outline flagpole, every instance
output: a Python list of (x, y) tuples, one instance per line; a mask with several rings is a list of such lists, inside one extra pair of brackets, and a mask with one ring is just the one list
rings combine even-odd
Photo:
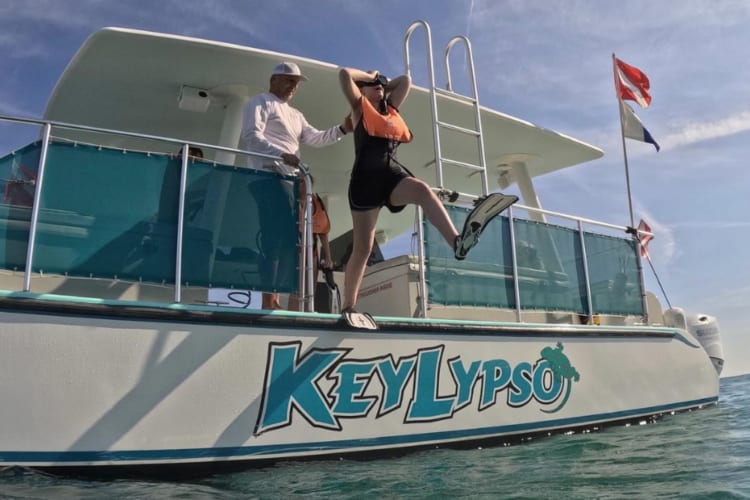
[[(635, 240), (640, 244), (640, 238), (635, 227), (630, 181), (628, 161), (626, 147), (622, 99), (620, 93), (615, 53), (612, 53), (613, 75), (615, 90), (618, 102), (618, 107), (621, 129), (621, 137), (624, 161), (625, 172), (627, 193), (630, 221), (628, 232), (632, 232)], [(648, 324), (648, 317), (649, 317), (644, 275), (640, 254), (640, 245), (636, 252), (637, 269), (639, 277), (641, 290), (642, 294), (641, 298), (644, 315), (644, 323)]]
[(625, 174), (626, 180), (627, 198), (629, 210), (630, 222), (630, 227), (635, 228), (631, 190), (628, 160), (626, 148), (623, 111), (623, 103), (620, 95), (617, 74), (616, 58), (614, 53), (612, 53), (613, 73), (614, 82), (616, 94), (618, 101), (618, 107), (621, 129), (621, 137), (624, 161)]

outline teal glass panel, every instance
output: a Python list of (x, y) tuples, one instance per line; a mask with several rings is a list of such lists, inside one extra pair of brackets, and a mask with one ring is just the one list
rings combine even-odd
[(523, 309), (566, 311), (586, 313), (587, 307), (584, 269), (579, 235), (577, 231), (565, 227), (526, 220), (516, 219), (514, 225), (521, 305)]
[[(511, 308), (515, 307), (512, 274), (509, 225), (507, 218), (498, 216), (486, 228), (482, 234), (479, 244), (472, 249), (464, 261), (455, 260), (452, 247), (448, 245), (434, 226), (427, 222), (424, 224), (426, 268), (426, 276), (428, 288), (428, 301), (435, 304)], [(448, 213), (457, 228), (462, 228), (465, 219), (469, 213), (469, 209), (447, 206)]]
[(594, 313), (603, 314), (643, 315), (642, 290), (637, 260), (638, 256), (636, 244), (633, 240), (589, 233), (584, 234), (588, 263)]
[(0, 203), (0, 267), (4, 269), (21, 271), (25, 269), (30, 220), (35, 191), (36, 178), (39, 158), (42, 145), (37, 141), (0, 159), (0, 179), (4, 180), (2, 203)]
[(174, 281), (176, 209), (172, 208), (171, 220), (160, 219), (159, 215), (161, 191), (163, 181), (179, 169), (178, 162), (165, 155), (155, 155), (64, 143), (51, 143), (49, 147), (41, 195), (38, 227), (32, 267), (35, 272), (53, 273), (95, 277), (170, 283)]
[[(484, 231), (477, 246), (473, 248), (464, 261), (456, 261), (453, 257), (453, 252), (433, 226), (425, 224), (427, 275), (429, 302), (438, 304), (510, 308), (515, 308), (509, 221), (507, 217), (501, 216), (492, 221)], [(567, 311), (585, 313), (587, 308), (585, 282), (580, 237), (576, 231), (564, 227), (516, 219), (514, 223), (518, 269), (520, 304), (522, 309)], [(455, 225), (460, 228), (469, 211), (461, 208), (446, 207)]]
[[(298, 270), (299, 262), (297, 225), (299, 186), (296, 180), (286, 179), (272, 173), (219, 165), (197, 164), (188, 171), (189, 190), (186, 197), (185, 231), (197, 233), (213, 228), (211, 240), (214, 250), (211, 265), (195, 271), (190, 282), (216, 286), (258, 290), (273, 290), (286, 293), (298, 290)], [(183, 253), (200, 252), (200, 246), (186, 247)]]
[[(173, 156), (132, 152), (65, 143), (52, 143), (49, 148), (40, 206), (33, 270), (39, 272), (173, 284), (175, 279), (176, 247), (181, 161)], [(290, 292), (297, 289), (297, 209), (298, 185), (296, 180), (285, 179), (275, 174), (219, 165), (191, 159), (188, 169), (182, 260), (182, 282), (194, 286), (215, 286)], [(15, 192), (16, 205), (4, 203), (2, 216), (6, 238), (2, 264), (7, 268), (24, 262), (29, 219), (31, 199)], [(12, 169), (12, 159), (0, 158), (0, 168)], [(10, 227), (20, 227), (17, 237), (11, 238)]]

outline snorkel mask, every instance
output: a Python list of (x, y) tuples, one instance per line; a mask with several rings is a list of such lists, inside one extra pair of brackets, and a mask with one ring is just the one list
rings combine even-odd
[(377, 74), (375, 78), (371, 81), (363, 82), (357, 82), (357, 86), (361, 88), (362, 87), (376, 86), (380, 85), (384, 88), (386, 87), (389, 81), (386, 76), (381, 74)]

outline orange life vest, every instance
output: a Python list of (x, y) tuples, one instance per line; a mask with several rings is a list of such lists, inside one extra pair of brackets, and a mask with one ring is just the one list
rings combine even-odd
[(384, 115), (378, 112), (370, 102), (370, 101), (361, 96), (362, 118), (363, 125), (367, 133), (371, 136), (394, 140), (404, 143), (409, 142), (414, 138), (406, 123), (395, 108), (389, 104), (387, 106), (387, 114)]
[(315, 234), (329, 234), (331, 226), (329, 218), (322, 200), (319, 195), (313, 193), (312, 200), (313, 211), (312, 224), (312, 232)]

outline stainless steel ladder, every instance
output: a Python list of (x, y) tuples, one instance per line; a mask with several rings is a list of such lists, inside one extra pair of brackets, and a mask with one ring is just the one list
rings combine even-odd
[[(411, 78), (411, 69), (409, 47), (409, 42), (412, 34), (420, 25), (424, 28), (426, 36), (427, 62), (431, 108), (432, 116), (436, 171), (436, 185), (441, 195), (445, 196), (449, 192), (445, 189), (444, 182), (443, 169), (444, 165), (450, 165), (470, 170), (471, 174), (480, 173), (482, 194), (486, 196), (489, 192), (484, 143), (482, 131), (481, 118), (473, 56), (470, 42), (466, 36), (455, 36), (446, 44), (445, 53), (446, 89), (440, 88), (436, 86), (435, 80), (431, 32), (429, 25), (424, 21), (418, 20), (411, 24), (406, 32), (404, 40), (404, 51), (406, 74)], [(456, 160), (443, 156), (441, 148), (441, 129), (452, 130), (475, 138), (478, 150), (478, 164), (474, 164)], [(437, 95), (442, 95), (471, 104), (474, 110), (475, 120), (475, 128), (467, 128), (439, 120), (437, 100)], [(459, 42), (463, 42), (465, 48), (472, 94), (468, 96), (454, 92), (452, 85), (449, 58), (451, 49)]]
[[(489, 192), (484, 143), (482, 131), (480, 110), (471, 45), (466, 36), (455, 36), (448, 42), (445, 51), (446, 89), (438, 88), (435, 83), (431, 31), (429, 26), (425, 21), (419, 20), (411, 24), (406, 32), (404, 40), (405, 73), (411, 78), (411, 69), (409, 49), (409, 43), (412, 33), (420, 26), (424, 28), (426, 39), (427, 62), (435, 157), (437, 195), (452, 202), (462, 194), (446, 188), (444, 184), (443, 167), (449, 165), (469, 170), (469, 176), (480, 173), (482, 195), (487, 196)], [(451, 130), (475, 138), (478, 150), (478, 164), (463, 162), (443, 156), (441, 146), (441, 129)], [(475, 119), (475, 129), (468, 128), (439, 120), (438, 112), (438, 102), (437, 98), (439, 94), (456, 100), (470, 103), (473, 107)], [(464, 43), (469, 72), (472, 95), (467, 96), (453, 92), (449, 59), (451, 48), (460, 42)], [(416, 230), (418, 241), (418, 272), (419, 276), (418, 293), (418, 316), (427, 318), (427, 307), (424, 240), (424, 231), (421, 223), (423, 216), (421, 208), (417, 207), (417, 219)], [(476, 198), (472, 195), (463, 194), (465, 197)]]

